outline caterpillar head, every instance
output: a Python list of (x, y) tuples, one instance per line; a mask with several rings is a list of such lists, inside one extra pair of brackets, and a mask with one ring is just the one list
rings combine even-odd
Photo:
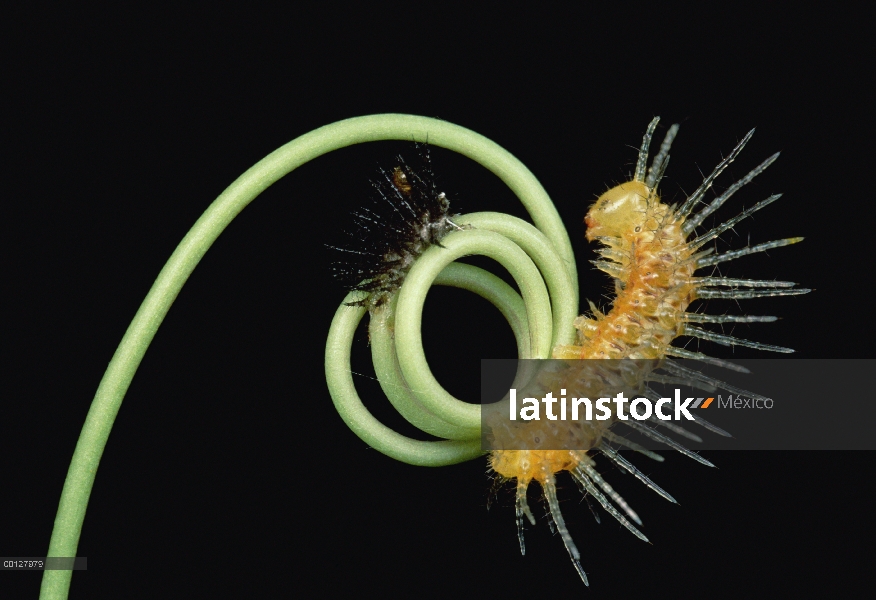
[(586, 235), (589, 242), (601, 236), (616, 237), (622, 237), (624, 233), (633, 231), (638, 232), (644, 228), (649, 215), (649, 205), (653, 205), (653, 201), (655, 197), (654, 191), (641, 181), (631, 181), (612, 188), (600, 196), (586, 215), (585, 220), (588, 229)]

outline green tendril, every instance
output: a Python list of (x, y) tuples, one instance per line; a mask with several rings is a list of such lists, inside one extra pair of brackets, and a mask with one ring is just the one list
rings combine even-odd
[[(419, 429), (434, 436), (451, 439), (473, 439), (479, 436), (479, 428), (466, 428), (451, 424), (427, 409), (410, 390), (401, 372), (395, 351), (394, 336), (394, 306), (397, 300), (396, 294), (392, 307), (377, 311), (371, 317), (369, 333), (373, 361), (377, 378), (386, 396), (396, 409), (406, 420)], [(460, 263), (450, 263), (436, 278), (435, 283), (470, 290), (494, 304), (502, 313), (513, 330), (518, 346), (518, 355), (529, 356), (529, 332), (523, 299), (506, 283), (494, 275), (477, 267)], [(333, 363), (333, 359), (327, 358), (327, 364)]]
[[(85, 420), (64, 484), (47, 557), (73, 557), (76, 551), (98, 465), (122, 400), (152, 339), (182, 287), (208, 249), (238, 213), (273, 183), (303, 164), (328, 152), (359, 143), (386, 140), (425, 142), (463, 154), (495, 173), (520, 199), (536, 226), (499, 213), (477, 213), (458, 219), (466, 229), (447, 235), (440, 247), (432, 247), (416, 261), (396, 298), (370, 315), (374, 366), (386, 395), (401, 414), (418, 429), (446, 440), (421, 442), (402, 435), (381, 424), (367, 411), (357, 394), (350, 369), (350, 353), (354, 333), (366, 310), (341, 304), (332, 321), (326, 347), (326, 378), (332, 398), (343, 420), (364, 441), (389, 456), (416, 465), (439, 466), (461, 462), (481, 455), (479, 406), (452, 398), (432, 376), (423, 352), (420, 330), (423, 301), (431, 284), (450, 285), (470, 290), (486, 298), (502, 312), (514, 331), (520, 357), (548, 358), (554, 345), (573, 343), (578, 294), (575, 263), (568, 235), (547, 193), (529, 170), (506, 150), (479, 134), (450, 123), (419, 116), (389, 114), (353, 118), (319, 128), (277, 149), (244, 173), (211, 204), (180, 243), (157, 278), (129, 326), (102, 379)], [(523, 297), (486, 270), (451, 262), (469, 253), (493, 257), (513, 275)], [(39, 598), (57, 600), (66, 599), (73, 571), (45, 570)], [(351, 293), (343, 302), (361, 299), (360, 293)]]

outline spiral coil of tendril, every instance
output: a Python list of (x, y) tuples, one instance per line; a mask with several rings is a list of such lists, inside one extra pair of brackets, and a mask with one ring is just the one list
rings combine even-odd
[[(574, 259), (566, 231), (547, 193), (523, 164), (492, 141), (459, 126), (426, 117), (388, 114), (352, 118), (316, 129), (280, 147), (250, 168), (222, 192), (192, 227), (163, 268), (127, 330), (102, 379), (87, 416), (63, 488), (48, 553), (50, 557), (75, 556), (90, 495), (100, 461), (117, 414), (138, 367), (166, 314), (200, 260), (232, 220), (265, 189), (296, 168), (326, 153), (358, 143), (387, 140), (419, 141), (456, 151), (480, 163), (501, 178), (522, 201), (537, 227), (503, 214), (473, 214), (458, 221), (472, 227), (446, 236), (442, 242), (445, 248), (433, 248), (421, 255), (391, 306), (393, 311), (375, 315), (371, 325), (372, 346), (379, 379), (398, 410), (420, 429), (446, 439), (435, 443), (407, 439), (379, 423), (364, 407), (355, 391), (349, 366), (352, 336), (366, 309), (341, 306), (332, 322), (326, 349), (326, 378), (335, 406), (348, 425), (368, 444), (395, 458), (412, 464), (437, 465), (457, 463), (481, 454), (479, 435), (479, 407), (452, 398), (432, 377), (422, 351), (420, 323), (424, 296), (432, 283), (459, 286), (479, 293), (497, 305), (515, 329), (520, 357), (547, 358), (554, 343), (571, 343), (575, 335), (572, 323), (577, 314), (577, 284)], [(466, 254), (483, 254), (494, 258), (509, 269), (523, 293), (522, 297), (493, 275), (475, 267), (450, 263)], [(48, 570), (44, 574), (40, 598), (66, 598), (73, 571)], [(394, 325), (394, 337), (386, 325)], [(417, 392), (397, 392), (406, 388)]]
[[(568, 235), (550, 198), (532, 173), (519, 161), (495, 143), (467, 129), (438, 120), (405, 115), (379, 115), (341, 121), (322, 129), (351, 128), (364, 135), (355, 141), (395, 139), (422, 141), (466, 155), (498, 175), (521, 200), (536, 226), (509, 215), (491, 212), (475, 213), (453, 218), (464, 229), (447, 234), (439, 246), (432, 246), (418, 258), (390, 303), (373, 311), (369, 325), (373, 364), (383, 391), (398, 412), (419, 430), (444, 439), (440, 441), (420, 441), (408, 438), (383, 425), (367, 411), (356, 391), (350, 366), (351, 346), (356, 329), (367, 310), (363, 307), (346, 305), (361, 298), (361, 292), (352, 292), (342, 302), (332, 322), (326, 345), (326, 378), (334, 404), (347, 425), (367, 444), (398, 460), (417, 465), (439, 466), (465, 461), (482, 454), (480, 434), (480, 406), (461, 401), (448, 393), (432, 375), (423, 351), (421, 325), (423, 306), (428, 289), (435, 284), (465, 288), (487, 299), (499, 309), (514, 331), (520, 358), (549, 358), (554, 345), (574, 343), (578, 292), (574, 260)], [(510, 272), (522, 294), (483, 269), (453, 261), (468, 255), (484, 255), (497, 261)]]

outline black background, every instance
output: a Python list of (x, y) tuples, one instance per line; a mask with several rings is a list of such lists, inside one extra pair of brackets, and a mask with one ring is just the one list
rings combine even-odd
[[(217, 194), (264, 155), (301, 134), (342, 118), (389, 111), (433, 116), (473, 129), (507, 148), (535, 173), (555, 201), (576, 247), (583, 297), (605, 303), (609, 280), (590, 268), (582, 216), (599, 192), (629, 178), (643, 130), (654, 114), (682, 125), (663, 188), (666, 200), (683, 199), (752, 126), (758, 133), (715, 188), (725, 187), (778, 149), (783, 157), (718, 213), (725, 218), (778, 190), (786, 196), (722, 238), (723, 249), (802, 234), (805, 243), (728, 264), (725, 275), (792, 280), (817, 290), (808, 296), (745, 302), (744, 313), (781, 315), (779, 323), (736, 328), (737, 336), (795, 348), (807, 358), (870, 358), (872, 331), (865, 294), (874, 267), (868, 243), (872, 216), (872, 115), (866, 98), (874, 50), (852, 14), (729, 9), (701, 14), (686, 10), (596, 12), (574, 8), (413, 8), (401, 5), (316, 11), (303, 6), (276, 12), (223, 9), (206, 5), (79, 10), (48, 8), (10, 15), (3, 26), (5, 102), (3, 144), (4, 397), (2, 412), (0, 555), (44, 556), (66, 469), (95, 388), (136, 309), (176, 244)], [(665, 464), (635, 461), (681, 502), (675, 507), (606, 465), (607, 477), (643, 517), (650, 545), (637, 540), (604, 513), (598, 526), (571, 481), (561, 482), (562, 507), (592, 582), (585, 591), (532, 491), (539, 526), (527, 529), (528, 556), (518, 555), (511, 489), (501, 488), (491, 506), (485, 459), (437, 470), (404, 465), (369, 449), (346, 428), (332, 407), (322, 374), (325, 334), (343, 292), (330, 277), (331, 250), (350, 210), (362, 204), (376, 169), (410, 144), (380, 143), (337, 151), (299, 169), (268, 190), (233, 222), (198, 266), (151, 345), (117, 418), (92, 494), (79, 548), (91, 568), (73, 575), (72, 598), (349, 593), (454, 597), (479, 593), (526, 598), (562, 592), (593, 597), (812, 595), (870, 581), (862, 532), (873, 525), (866, 488), (871, 452), (711, 452), (714, 470), (667, 451)], [(477, 389), (480, 357), (512, 357), (513, 339), (495, 309), (461, 291), (433, 290), (426, 307), (425, 349), (438, 378), (461, 397)], [(515, 200), (497, 179), (466, 159), (435, 149), (434, 165), (460, 211), (499, 210), (523, 216)], [(2, 597), (36, 598), (40, 576), (35, 573), (3, 573), (0, 579)], [(360, 393), (374, 413), (405, 432), (372, 381), (362, 375)], [(353, 370), (367, 374), (367, 335), (358, 339)], [(717, 356), (755, 357), (760, 354), (703, 344), (700, 349)]]

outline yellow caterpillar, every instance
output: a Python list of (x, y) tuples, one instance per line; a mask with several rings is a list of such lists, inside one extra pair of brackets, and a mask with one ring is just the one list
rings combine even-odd
[[(577, 345), (554, 347), (553, 356), (558, 359), (637, 359), (654, 363), (641, 373), (638, 391), (651, 399), (656, 395), (647, 385), (655, 366), (682, 381), (753, 395), (679, 364), (671, 357), (690, 358), (733, 368), (729, 363), (671, 345), (680, 336), (691, 336), (723, 344), (787, 353), (794, 350), (743, 340), (704, 329), (694, 324), (770, 322), (777, 318), (764, 316), (707, 315), (687, 310), (695, 300), (712, 298), (741, 299), (809, 293), (791, 282), (746, 280), (694, 275), (697, 271), (729, 260), (802, 241), (800, 237), (778, 240), (720, 254), (705, 245), (747, 217), (778, 199), (780, 194), (773, 195), (705, 233), (695, 236), (695, 229), (735, 193), (765, 169), (779, 156), (774, 154), (706, 205), (703, 199), (717, 177), (736, 157), (755, 132), (751, 130), (681, 206), (662, 204), (657, 189), (669, 159), (669, 150), (679, 125), (671, 126), (651, 166), (647, 168), (650, 141), (660, 118), (655, 118), (649, 125), (641, 147), (633, 180), (612, 188), (599, 197), (586, 215), (587, 240), (602, 242), (601, 259), (593, 263), (615, 279), (616, 296), (607, 315), (590, 303), (592, 315), (579, 317), (574, 324), (578, 332)], [(534, 479), (540, 483), (554, 523), (582, 580), (587, 583), (579, 553), (562, 519), (556, 492), (556, 475), (567, 470), (585, 493), (590, 495), (634, 534), (648, 541), (632, 522), (642, 524), (637, 515), (598, 473), (589, 451), (596, 450), (672, 502), (676, 501), (608, 445), (608, 441), (654, 455), (610, 432), (615, 419), (581, 425), (587, 430), (577, 435), (590, 445), (579, 450), (495, 450), (490, 455), (491, 468), (502, 477), (516, 482), (516, 508), (521, 552), (525, 552), (522, 531), (523, 517), (536, 524), (527, 502), (527, 488)], [(644, 435), (660, 441), (709, 466), (714, 465), (654, 429), (638, 422), (624, 422)], [(544, 423), (523, 423), (514, 430), (522, 449), (537, 435), (544, 436)], [(574, 369), (550, 385), (555, 392), (572, 388), (582, 374)], [(680, 427), (654, 420), (679, 434), (699, 439)], [(727, 434), (699, 418), (697, 422), (716, 433)]]

